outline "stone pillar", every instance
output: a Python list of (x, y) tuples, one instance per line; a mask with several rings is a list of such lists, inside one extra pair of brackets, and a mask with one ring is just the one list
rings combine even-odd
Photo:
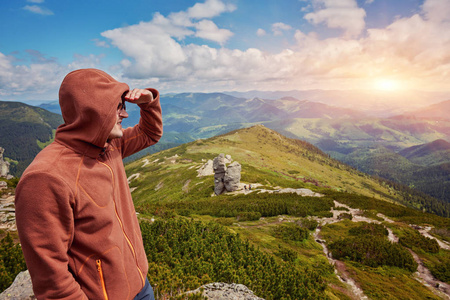
[(223, 179), (224, 179), (227, 168), (225, 162), (225, 155), (223, 154), (218, 154), (220, 155), (216, 157), (213, 162), (213, 168), (215, 173), (214, 176), (215, 187), (214, 190), (216, 195), (220, 195), (224, 190), (225, 186), (224, 185)]
[(225, 189), (229, 192), (236, 191), (239, 187), (240, 180), (241, 178), (241, 166), (238, 162), (234, 162), (229, 165), (228, 166), (224, 177), (224, 181)]

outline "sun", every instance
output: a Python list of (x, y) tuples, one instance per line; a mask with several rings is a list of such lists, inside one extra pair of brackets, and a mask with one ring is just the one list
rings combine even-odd
[(377, 79), (374, 83), (374, 88), (378, 90), (385, 91), (396, 91), (401, 89), (402, 88), (400, 83), (398, 80), (390, 79), (382, 78), (384, 79)]

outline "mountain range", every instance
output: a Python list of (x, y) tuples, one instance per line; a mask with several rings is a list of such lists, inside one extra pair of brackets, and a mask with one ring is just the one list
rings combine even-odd
[[(448, 156), (448, 149), (444, 149), (437, 153), (433, 147), (425, 147), (422, 151), (426, 151), (428, 159), (419, 164), (416, 158), (410, 160), (409, 156), (402, 157), (401, 152), (408, 148), (440, 141), (450, 141), (450, 119), (444, 112), (448, 111), (449, 101), (439, 102), (415, 111), (411, 108), (410, 112), (383, 118), (375, 117), (372, 111), (365, 110), (364, 106), (340, 107), (308, 100), (300, 100), (288, 94), (304, 97), (308, 96), (315, 100), (323, 99), (330, 103), (345, 104), (344, 97), (355, 98), (354, 94), (319, 91), (313, 92), (252, 92), (259, 97), (247, 97), (250, 93), (233, 93), (240, 97), (222, 93), (186, 93), (162, 95), (161, 102), (163, 111), (164, 135), (157, 147), (142, 152), (128, 159), (130, 161), (147, 153), (157, 151), (195, 140), (207, 138), (226, 133), (233, 130), (261, 124), (291, 138), (295, 138), (312, 143), (333, 157), (370, 174), (376, 175), (417, 188), (445, 201), (449, 201), (446, 186), (450, 180), (447, 170)], [(139, 117), (139, 111), (136, 106), (130, 105), (126, 108), (130, 116), (122, 122), (124, 127), (136, 124)], [(54, 101), (41, 104), (41, 107), (60, 114), (59, 104)], [(6, 146), (5, 156), (15, 160), (7, 151), (17, 151)], [(27, 159), (34, 156), (38, 148), (33, 144), (34, 150)], [(332, 95), (340, 95), (335, 102), (330, 101)], [(40, 137), (41, 141), (48, 141), (47, 137)], [(8, 110), (4, 110), (4, 115), (9, 116)], [(428, 179), (432, 180), (433, 184), (429, 184)], [(402, 173), (398, 170), (409, 170)], [(424, 173), (430, 176), (423, 177)], [(417, 95), (412, 99), (418, 99)]]

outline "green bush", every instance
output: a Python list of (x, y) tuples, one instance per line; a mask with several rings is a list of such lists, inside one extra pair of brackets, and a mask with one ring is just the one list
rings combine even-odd
[(376, 267), (384, 265), (400, 267), (413, 272), (417, 269), (417, 265), (409, 251), (398, 244), (389, 242), (385, 237), (367, 235), (365, 234), (361, 236), (347, 238), (339, 240), (330, 244), (329, 248), (332, 254), (335, 259), (346, 259), (358, 262), (371, 267)]
[(418, 232), (414, 230), (415, 231), (406, 231), (404, 236), (400, 237), (399, 239), (399, 243), (407, 247), (411, 248), (415, 247), (421, 249), (426, 252), (431, 253), (438, 253), (440, 248), (439, 245), (436, 240), (426, 237), (422, 235)]
[(297, 258), (297, 252), (291, 249), (280, 246), (279, 245), (279, 249), (275, 254), (285, 261), (288, 262), (294, 262)]
[(362, 222), (356, 227), (354, 227), (349, 230), (349, 234), (351, 235), (358, 236), (365, 234), (371, 235), (374, 236), (386, 236), (388, 235), (388, 231), (383, 225), (379, 224), (363, 222)]
[(14, 244), (13, 240), (9, 233), (0, 241), (0, 291), (4, 290), (10, 286), (19, 272), (26, 270), (26, 266), (25, 262), (21, 248), (19, 244)]
[(289, 223), (289, 224), (277, 226), (274, 230), (275, 231), (275, 235), (279, 237), (284, 240), (289, 241), (289, 240), (294, 241), (302, 241), (308, 238), (309, 234), (309, 233), (308, 229), (304, 228), (300, 225)]
[[(333, 204), (333, 200), (328, 198), (308, 197), (303, 197), (294, 193), (278, 194), (261, 193), (255, 194), (250, 198), (246, 195), (238, 195), (232, 196), (223, 195), (212, 198), (189, 201), (178, 201), (162, 204), (154, 204), (148, 203), (145, 208), (140, 207), (144, 212), (165, 217), (166, 215), (173, 216), (173, 211), (181, 215), (188, 211), (192, 214), (209, 215), (216, 217), (236, 217), (243, 212), (246, 213), (259, 213), (261, 217), (270, 217), (280, 215), (290, 215), (303, 217), (310, 216), (328, 216), (332, 213), (330, 211)], [(251, 218), (256, 218), (257, 214), (253, 214)]]
[(304, 219), (300, 220), (300, 225), (304, 228), (309, 229), (307, 230), (313, 231), (317, 228), (318, 224), (318, 221), (313, 219), (307, 218), (302, 218)]
[(156, 297), (160, 299), (188, 290), (192, 290), (204, 284), (212, 282), (241, 283), (250, 288), (255, 294), (268, 300), (273, 299), (322, 299), (326, 298), (324, 291), (327, 286), (321, 274), (316, 270), (284, 262), (278, 262), (273, 255), (264, 252), (252, 246), (246, 241), (242, 241), (239, 236), (231, 233), (224, 227), (212, 222), (206, 224), (192, 220), (178, 219), (158, 220), (153, 223), (141, 223), (142, 236), (149, 263), (149, 270), (148, 277), (154, 288)]
[(239, 221), (256, 221), (260, 219), (261, 217), (261, 213), (259, 212), (244, 212), (240, 213), (236, 216), (238, 222)]
[(435, 264), (431, 265), (427, 265), (427, 266), (433, 275), (434, 276), (439, 280), (450, 284), (450, 259), (446, 258), (448, 259), (444, 259), (442, 262)]

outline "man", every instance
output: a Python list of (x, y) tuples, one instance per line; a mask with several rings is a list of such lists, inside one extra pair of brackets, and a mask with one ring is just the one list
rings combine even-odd
[[(128, 185), (122, 159), (157, 142), (162, 135), (162, 121), (158, 90), (129, 89), (128, 85), (117, 81), (102, 71), (94, 69), (83, 69), (70, 72), (61, 83), (59, 100), (64, 121), (57, 129), (55, 141), (40, 152), (23, 174), (16, 190), (16, 218), (19, 235), (26, 262), (31, 276), (35, 296), (39, 299), (154, 299), (153, 291), (146, 278), (148, 265), (140, 230)], [(125, 108), (125, 101), (136, 104), (140, 107), (141, 117), (138, 125), (124, 130), (121, 125), (122, 119), (128, 117)]]

